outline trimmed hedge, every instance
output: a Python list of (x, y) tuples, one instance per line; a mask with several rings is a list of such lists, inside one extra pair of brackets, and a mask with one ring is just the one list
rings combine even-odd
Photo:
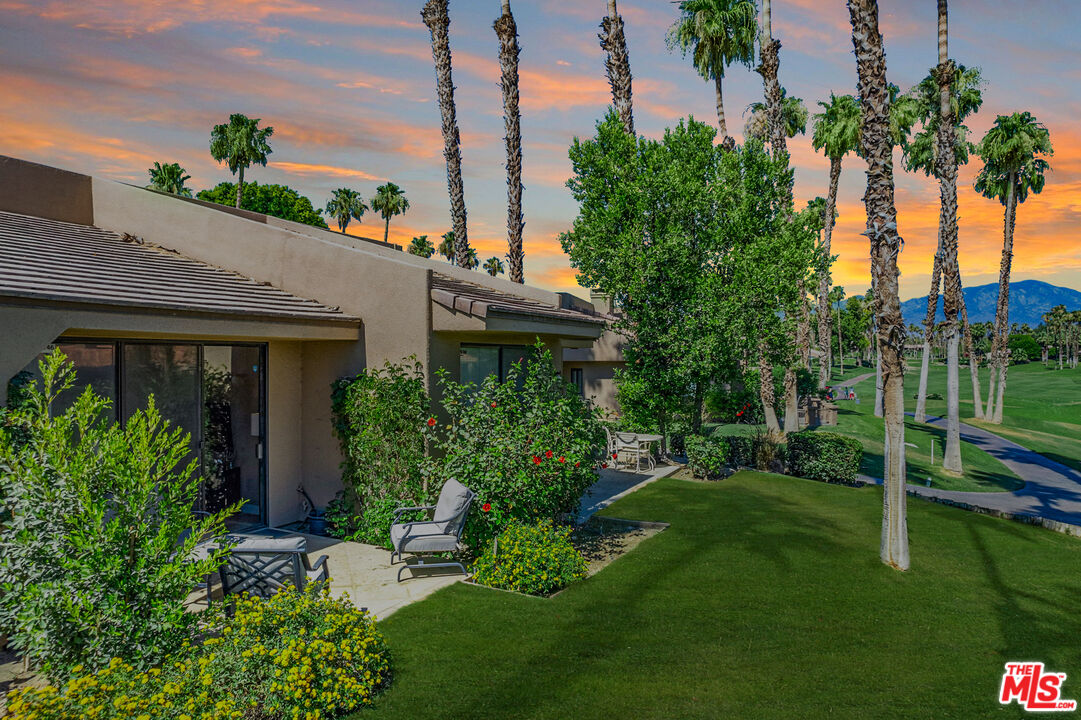
[(837, 433), (816, 431), (803, 431), (787, 434), (787, 453), (790, 474), (819, 481), (851, 484), (856, 481), (863, 455), (863, 449), (860, 441)]
[(715, 479), (721, 476), (728, 456), (728, 444), (724, 438), (707, 437), (696, 435), (686, 435), (685, 440), (685, 447), (688, 465), (695, 477), (701, 477), (707, 479)]

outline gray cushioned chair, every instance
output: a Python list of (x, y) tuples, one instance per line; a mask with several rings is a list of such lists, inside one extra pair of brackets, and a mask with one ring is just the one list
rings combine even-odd
[(312, 566), (306, 554), (306, 542), (304, 538), (249, 538), (229, 550), (229, 555), (219, 571), (221, 580), (223, 597), (232, 594), (246, 592), (266, 599), (281, 590), (287, 583), (299, 590), (304, 590), (309, 583), (324, 582), (328, 579), (327, 555), (322, 555)]
[[(404, 570), (415, 567), (435, 568), (442, 567), (458, 567), (462, 573), (468, 572), (460, 562), (425, 562), (422, 555), (457, 551), (462, 530), (475, 493), (452, 478), (445, 482), (436, 505), (398, 508), (395, 512), (390, 531), (391, 538), (394, 549), (391, 556), (391, 564), (403, 559), (404, 552), (417, 556), (417, 563), (399, 569), (398, 582), (402, 580)], [(397, 523), (398, 519), (404, 512), (434, 510), (431, 520)]]

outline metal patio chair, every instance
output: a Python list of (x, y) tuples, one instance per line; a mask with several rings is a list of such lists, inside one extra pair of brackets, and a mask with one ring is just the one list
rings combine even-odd
[[(416, 556), (417, 564), (408, 565), (398, 570), (398, 582), (402, 581), (402, 574), (405, 570), (420, 567), (427, 568), (458, 567), (464, 575), (468, 572), (462, 563), (456, 561), (440, 562), (426, 562), (422, 556), (446, 552), (457, 552), (461, 534), (475, 493), (451, 477), (445, 482), (436, 505), (398, 508), (395, 512), (390, 531), (391, 538), (394, 549), (391, 555), (391, 564), (403, 559), (404, 552)], [(397, 523), (398, 519), (404, 512), (434, 511), (431, 520)]]
[(267, 599), (289, 584), (301, 591), (310, 583), (326, 582), (329, 577), (326, 555), (320, 556), (313, 565), (307, 557), (305, 538), (250, 538), (233, 547), (219, 571), (223, 597), (244, 592)]

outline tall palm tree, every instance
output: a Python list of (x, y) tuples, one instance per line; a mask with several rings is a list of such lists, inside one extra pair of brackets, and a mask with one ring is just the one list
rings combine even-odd
[(429, 240), (427, 235), (421, 235), (413, 238), (407, 250), (411, 254), (429, 259), (435, 252), (435, 248)]
[[(792, 138), (799, 134), (805, 134), (809, 115), (808, 111), (801, 98), (788, 97), (786, 89), (782, 87), (781, 91), (782, 121), (786, 138)], [(751, 114), (744, 126), (744, 135), (748, 138), (753, 137), (767, 142), (770, 137), (767, 106), (762, 102), (754, 102), (748, 106), (747, 111)]]
[(239, 113), (230, 114), (229, 123), (216, 125), (212, 129), (210, 144), (210, 152), (215, 161), (226, 162), (231, 173), (238, 176), (235, 207), (241, 207), (245, 169), (256, 163), (265, 167), (267, 163), (267, 156), (272, 153), (268, 140), (273, 135), (274, 127), (258, 128), (260, 118), (249, 118)]
[(499, 274), (504, 272), (504, 266), (502, 260), (495, 256), (493, 256), (485, 261), (483, 268), (490, 276), (495, 277)]
[[(920, 378), (915, 415), (916, 422), (926, 422), (927, 380), (931, 350), (931, 335), (934, 329), (940, 283), (945, 272), (945, 285), (952, 289), (948, 302), (951, 312), (947, 313), (947, 344), (957, 325), (958, 316), (963, 300), (959, 295), (960, 278), (956, 248), (956, 171), (949, 179), (939, 169), (940, 162), (949, 167), (965, 164), (974, 147), (967, 139), (969, 129), (962, 122), (982, 105), (980, 69), (956, 65), (947, 58), (940, 57), (940, 63), (914, 89), (912, 95), (918, 103), (918, 112), (923, 128), (904, 149), (905, 167), (911, 171), (923, 171), (925, 175), (938, 177), (942, 196), (938, 248), (935, 255), (924, 323), (924, 336)], [(939, 10), (940, 30), (940, 55), (947, 50), (945, 0), (940, 0)], [(949, 440), (955, 433), (947, 432), (947, 446), (950, 463), (960, 462), (960, 455), (954, 452)], [(950, 133), (948, 154), (941, 149), (941, 133)], [(942, 119), (944, 106), (952, 119), (949, 127), (943, 126)], [(940, 75), (946, 82), (946, 97), (942, 96), (939, 84)], [(970, 336), (966, 325), (962, 322), (962, 331)], [(956, 375), (948, 369), (948, 378)], [(967, 318), (967, 311), (960, 315)]]
[(819, 278), (818, 297), (818, 336), (822, 358), (819, 371), (819, 389), (824, 388), (828, 384), (831, 365), (831, 337), (829, 301), (831, 282), (829, 264), (832, 230), (835, 223), (836, 203), (843, 157), (850, 152), (859, 152), (860, 109), (856, 98), (851, 95), (836, 96), (831, 91), (830, 102), (818, 102), (824, 112), (815, 115), (812, 136), (812, 146), (816, 151), (821, 150), (830, 159), (829, 184), (824, 213), (824, 230), (822, 248), (827, 263)]
[(437, 91), (442, 121), (442, 133), (444, 141), (444, 155), (446, 163), (453, 229), (455, 234), (456, 253), (459, 264), (463, 264), (468, 246), (466, 212), (461, 166), (460, 135), (457, 123), (451, 67), (451, 52), (449, 42), (449, 17), (447, 0), (427, 0), (421, 12), (422, 20), (429, 29), (437, 81)]
[(456, 249), (453, 229), (441, 235), (442, 239), (436, 251), (454, 266), (456, 263)]
[(667, 38), (669, 49), (679, 48), (685, 57), (690, 51), (694, 67), (705, 80), (714, 82), (719, 134), (725, 147), (734, 147), (734, 140), (728, 135), (723, 100), (722, 83), (727, 66), (737, 62), (751, 68), (754, 57), (755, 38), (757, 30), (755, 5), (751, 0), (682, 0), (679, 4), (680, 17), (670, 29)]
[(327, 203), (324, 211), (327, 216), (332, 218), (336, 221), (341, 232), (345, 233), (350, 221), (354, 219), (360, 222), (363, 215), (369, 208), (359, 193), (355, 190), (344, 188), (339, 188), (333, 192), (331, 199)]
[(465, 262), (460, 265), (466, 269), (475, 270), (480, 264), (476, 251), (471, 247), (467, 248)]
[[(1005, 207), (1003, 252), (1000, 267), (999, 289), (991, 356), (991, 376), (985, 419), (1000, 425), (1002, 418), (1008, 360), (1008, 346), (1009, 322), (1008, 318), (1009, 284), (1013, 251), (1013, 240), (1017, 204), (1025, 202), (1030, 192), (1037, 195), (1044, 188), (1045, 174), (1050, 168), (1045, 157), (1053, 154), (1049, 131), (1030, 113), (1025, 111), (1006, 116), (1000, 115), (980, 142), (977, 151), (985, 164), (976, 177), (975, 189), (986, 197), (999, 200)], [(996, 374), (998, 382), (997, 397), (995, 393)]]
[(385, 221), (385, 227), (384, 242), (388, 242), (390, 221), (392, 217), (405, 212), (409, 209), (410, 205), (403, 189), (391, 181), (376, 188), (376, 192), (370, 202), (371, 209), (380, 213)]
[(502, 0), (502, 14), (493, 24), (500, 46), (501, 83), (503, 94), (506, 151), (507, 155), (508, 213), (508, 260), (510, 267), (510, 281), (524, 284), (523, 212), (522, 207), (522, 152), (519, 101), (519, 83), (518, 60), (520, 51), (517, 38), (516, 24), (510, 8), (510, 0)]
[(156, 161), (153, 167), (148, 169), (150, 181), (149, 188), (184, 197), (192, 197), (192, 191), (185, 186), (185, 182), (191, 178), (186, 174), (186, 170), (177, 163), (162, 164)]
[(848, 0), (854, 49), (857, 62), (859, 97), (861, 108), (861, 150), (867, 165), (867, 183), (864, 197), (867, 219), (866, 233), (870, 242), (872, 276), (875, 288), (875, 303), (884, 391), (884, 506), (880, 553), (883, 563), (902, 570), (909, 568), (907, 528), (903, 372), (904, 323), (900, 309), (897, 259), (902, 243), (897, 227), (890, 129), (890, 101), (883, 44), (879, 28), (877, 0)]
[(632, 79), (622, 17), (618, 13), (616, 0), (608, 0), (608, 14), (602, 19), (599, 37), (601, 49), (606, 53), (605, 65), (616, 111), (628, 134), (635, 136), (632, 106)]

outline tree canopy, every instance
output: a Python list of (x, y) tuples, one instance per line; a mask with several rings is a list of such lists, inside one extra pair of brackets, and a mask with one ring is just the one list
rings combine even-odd
[[(273, 184), (260, 185), (256, 182), (246, 183), (241, 208), (287, 220), (323, 228), (327, 228), (327, 224), (309, 199), (288, 186)], [(223, 182), (211, 189), (200, 191), (197, 195), (198, 199), (225, 205), (233, 205), (236, 195), (236, 184), (228, 182)]]
[(184, 197), (191, 197), (192, 191), (185, 184), (190, 178), (185, 169), (177, 163), (162, 164), (156, 161), (153, 167), (148, 169), (150, 183), (148, 187), (159, 191), (178, 195)]

